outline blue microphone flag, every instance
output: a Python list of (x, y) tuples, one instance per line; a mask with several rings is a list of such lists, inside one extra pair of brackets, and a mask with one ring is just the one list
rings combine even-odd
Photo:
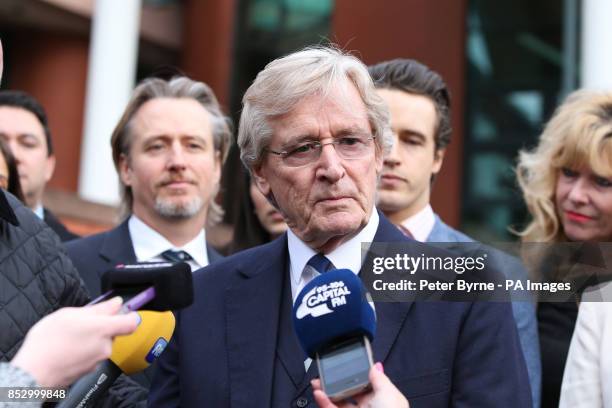
[(372, 342), (376, 328), (376, 318), (374, 308), (359, 277), (347, 269), (337, 269), (319, 275), (306, 285), (296, 298), (293, 310), (294, 327), (301, 346), (307, 355), (312, 358), (320, 350), (339, 341), (352, 337), (366, 335)]

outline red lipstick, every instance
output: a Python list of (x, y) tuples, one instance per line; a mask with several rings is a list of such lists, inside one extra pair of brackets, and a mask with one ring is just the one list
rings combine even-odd
[(592, 217), (586, 216), (586, 215), (571, 211), (565, 211), (566, 216), (570, 221), (582, 223), (592, 220)]

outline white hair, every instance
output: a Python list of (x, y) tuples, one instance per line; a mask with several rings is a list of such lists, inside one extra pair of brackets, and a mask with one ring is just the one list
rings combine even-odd
[(390, 129), (389, 114), (385, 103), (377, 94), (372, 80), (365, 65), (358, 59), (335, 48), (323, 47), (310, 47), (270, 62), (258, 75), (243, 97), (243, 108), (240, 120), (238, 135), (238, 144), (242, 161), (250, 171), (261, 163), (264, 149), (269, 145), (273, 133), (269, 121), (274, 118), (289, 112), (303, 99), (314, 94), (326, 95), (331, 89), (351, 83), (356, 88), (366, 107), (368, 118), (377, 145), (382, 154), (387, 154), (393, 145), (393, 136)]

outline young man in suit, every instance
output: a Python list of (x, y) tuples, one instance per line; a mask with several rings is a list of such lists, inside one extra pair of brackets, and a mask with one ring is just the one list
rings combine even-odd
[(43, 107), (33, 96), (21, 91), (0, 91), (0, 137), (7, 143), (16, 159), (20, 181), (24, 193), (25, 203), (40, 219), (44, 220), (59, 237), (64, 242), (77, 238), (78, 236), (69, 231), (42, 203), (44, 188), (53, 175), (56, 163), (50, 130), (46, 113)]
[(220, 258), (219, 254), (206, 243), (205, 224), (218, 220), (223, 213), (213, 201), (218, 190), (222, 164), (227, 154), (231, 140), (229, 120), (224, 116), (212, 91), (206, 84), (183, 77), (177, 77), (168, 81), (156, 78), (144, 80), (135, 90), (111, 138), (113, 158), (120, 180), (125, 221), (112, 230), (71, 242), (67, 246), (68, 252), (93, 296), (100, 294), (100, 278), (103, 273), (119, 264), (154, 261), (186, 261), (194, 271)]
[[(451, 115), (450, 96), (446, 84), (440, 75), (426, 66), (412, 59), (397, 59), (370, 66), (369, 70), (379, 95), (386, 103), (390, 112), (392, 129), (395, 143), (389, 155), (385, 157), (382, 175), (378, 189), (378, 208), (405, 233), (422, 242), (450, 243), (444, 247), (465, 254), (473, 249), (474, 245), (463, 245), (459, 243), (475, 242), (471, 238), (445, 224), (433, 210), (430, 204), (431, 187), (442, 166), (446, 148), (450, 142), (452, 130), (450, 120)], [(512, 307), (530, 378), (530, 383), (534, 402), (539, 405), (541, 373), (541, 368), (535, 309), (529, 302), (513, 302)], [(499, 251), (493, 251), (489, 262), (507, 277), (514, 279), (528, 277), (519, 260)]]
[[(316, 363), (308, 366), (293, 329), (292, 306), (298, 293), (317, 273), (321, 263), (360, 273), (362, 242), (403, 242), (411, 256), (449, 254), (445, 251), (405, 238), (375, 207), (377, 181), (391, 142), (387, 109), (376, 93), (366, 67), (356, 58), (330, 48), (312, 48), (270, 62), (244, 94), (238, 141), (242, 160), (252, 174), (261, 192), (279, 209), (290, 229), (273, 242), (235, 254), (194, 274), (195, 304), (177, 313), (176, 333), (160, 360), (150, 393), (149, 406), (311, 407), (314, 403), (310, 380), (317, 375)], [(381, 361), (392, 383), (405, 395), (411, 407), (525, 407), (531, 404), (527, 374), (508, 303), (467, 302), (376, 302), (377, 333), (372, 345), (375, 361)]]

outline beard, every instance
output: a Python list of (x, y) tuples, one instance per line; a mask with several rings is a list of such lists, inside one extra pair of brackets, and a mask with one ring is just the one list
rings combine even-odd
[(200, 197), (194, 197), (186, 202), (175, 202), (170, 199), (157, 197), (155, 201), (155, 209), (158, 214), (165, 218), (178, 219), (184, 219), (193, 217), (203, 208), (203, 199)]

